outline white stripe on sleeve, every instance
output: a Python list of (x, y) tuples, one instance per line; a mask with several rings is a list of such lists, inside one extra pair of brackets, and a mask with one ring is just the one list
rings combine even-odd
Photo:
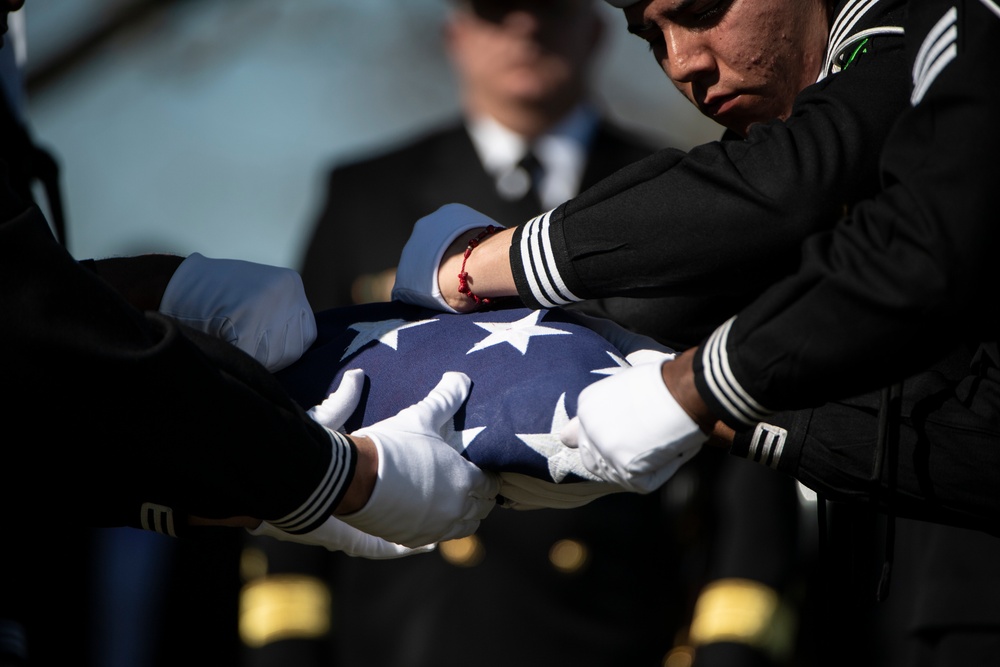
[(333, 450), (330, 464), (320, 484), (301, 506), (287, 515), (269, 523), (289, 533), (298, 533), (307, 529), (331, 511), (330, 502), (343, 490), (352, 460), (352, 448), (344, 435), (324, 428), (330, 437)]
[(568, 289), (558, 270), (549, 235), (551, 210), (531, 220), (526, 224), (521, 236), (520, 249), (521, 259), (525, 275), (534, 298), (545, 307), (549, 308), (581, 300)]
[(702, 353), (702, 358), (706, 382), (716, 399), (733, 417), (748, 425), (755, 423), (772, 413), (751, 397), (737, 380), (730, 367), (726, 345), (731, 327), (736, 318), (732, 317), (712, 333)]

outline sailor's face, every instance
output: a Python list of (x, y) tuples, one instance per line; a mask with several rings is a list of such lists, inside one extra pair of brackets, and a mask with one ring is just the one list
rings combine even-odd
[(824, 55), (828, 29), (827, 0), (647, 0), (624, 9), (630, 32), (644, 39), (663, 70), (679, 90), (704, 114), (744, 136), (752, 123), (788, 118), (796, 94), (818, 78)]

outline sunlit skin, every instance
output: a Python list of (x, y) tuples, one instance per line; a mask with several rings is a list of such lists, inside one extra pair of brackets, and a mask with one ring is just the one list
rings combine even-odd
[(817, 80), (822, 66), (828, 32), (829, 6), (826, 0), (649, 0), (624, 9), (629, 31), (648, 42), (652, 54), (679, 91), (704, 114), (724, 126), (745, 137), (752, 124), (789, 117), (795, 96), (804, 88)]
[(586, 96), (588, 66), (598, 44), (603, 26), (591, 0), (470, 0), (457, 3), (445, 26), (445, 44), (460, 81), (464, 107), (473, 114), (486, 114), (521, 135), (531, 137), (543, 133), (564, 116)]
[[(629, 31), (648, 42), (653, 55), (677, 89), (705, 115), (744, 137), (753, 124), (789, 118), (796, 95), (819, 78), (825, 53), (831, 8), (827, 0), (649, 0), (624, 9)], [(664, 382), (675, 399), (710, 437), (709, 444), (725, 446), (732, 442), (734, 432), (711, 413), (694, 385), (693, 360), (698, 348), (692, 348), (661, 368)]]

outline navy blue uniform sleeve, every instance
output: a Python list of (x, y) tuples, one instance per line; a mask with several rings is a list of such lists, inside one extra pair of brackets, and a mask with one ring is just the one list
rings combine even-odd
[[(67, 522), (140, 527), (175, 534), (186, 514), (210, 517), (250, 516), (266, 519), (291, 532), (306, 532), (323, 522), (341, 498), (353, 474), (355, 452), (349, 440), (329, 433), (298, 408), (260, 364), (225, 343), (198, 334), (154, 313), (140, 313), (56, 244), (39, 212), (31, 206), (0, 224), (0, 307), (5, 314), (0, 339), (4, 383), (9, 389), (4, 411), (8, 431), (2, 477), (7, 517), (34, 526)], [(15, 199), (5, 197), (4, 213), (16, 211)]]
[[(963, 2), (926, 2), (914, 8), (907, 26), (913, 70), (912, 108), (901, 118), (886, 146), (883, 163), (883, 194), (859, 206), (832, 230), (808, 241), (801, 271), (778, 285), (713, 333), (695, 358), (695, 380), (701, 394), (716, 414), (738, 430), (731, 453), (785, 472), (832, 499), (864, 501), (901, 516), (987, 530), (1000, 535), (1000, 509), (993, 472), (1000, 463), (996, 442), (1000, 439), (1000, 319), (993, 308), (999, 284), (991, 260), (1000, 248), (993, 192), (1000, 175), (995, 159), (1000, 143), (994, 124), (1000, 86), (993, 72), (1000, 61), (1000, 6), (993, 0), (967, 0)], [(864, 391), (902, 381), (902, 392)], [(894, 414), (888, 421), (880, 418), (888, 405)]]
[(877, 192), (878, 155), (890, 127), (906, 105), (908, 82), (901, 36), (890, 34), (873, 38), (866, 54), (842, 72), (831, 75), (800, 93), (789, 119), (754, 126), (746, 139), (729, 139), (700, 146), (687, 153), (667, 149), (621, 171), (549, 213), (518, 227), (511, 248), (511, 264), (519, 294), (528, 306), (545, 307), (610, 295), (655, 296), (684, 294), (707, 295), (745, 295), (746, 301), (798, 266), (800, 244), (813, 233), (831, 227), (848, 206)]
[(899, 380), (932, 364), (959, 343), (995, 340), (1000, 329), (1000, 314), (985, 305), (995, 302), (1000, 284), (993, 262), (1000, 247), (1000, 227), (996, 224), (995, 189), (1000, 180), (1000, 136), (994, 126), (1000, 99), (1000, 84), (995, 74), (1000, 58), (1000, 20), (986, 0), (961, 3), (927, 3), (911, 31), (914, 88), (912, 106), (895, 127), (882, 158), (882, 193), (858, 206), (831, 231), (814, 236), (805, 244), (801, 270), (775, 286), (711, 336), (700, 354), (697, 380), (703, 397), (733, 426), (749, 426), (776, 410), (802, 408), (868, 391)]

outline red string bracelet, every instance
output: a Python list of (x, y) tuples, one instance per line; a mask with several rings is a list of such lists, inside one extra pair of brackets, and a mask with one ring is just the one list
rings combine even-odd
[(459, 283), (458, 292), (472, 299), (478, 304), (488, 305), (492, 302), (490, 298), (482, 298), (472, 292), (468, 284), (468, 274), (465, 269), (466, 263), (472, 252), (479, 244), (483, 239), (492, 234), (503, 229), (503, 228), (490, 225), (485, 228), (478, 236), (470, 240), (464, 254), (461, 271), (458, 275)]

